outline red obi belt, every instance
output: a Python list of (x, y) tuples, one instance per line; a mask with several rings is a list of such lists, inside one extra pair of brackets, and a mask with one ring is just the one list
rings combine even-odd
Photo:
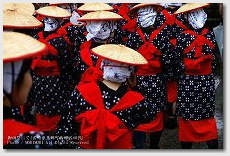
[(145, 58), (148, 62), (148, 64), (144, 65), (138, 66), (137, 71), (137, 75), (155, 75), (161, 72), (162, 72), (162, 68), (159, 57), (159, 56), (163, 55), (161, 53), (155, 46), (152, 42), (153, 39), (159, 34), (161, 30), (158, 29), (152, 32), (148, 41), (139, 27), (138, 29), (137, 27), (137, 32), (140, 36), (144, 43), (137, 51), (145, 57)]
[(199, 35), (192, 31), (185, 31), (182, 33), (188, 33), (196, 37), (196, 39), (182, 52), (185, 54), (189, 53), (190, 51), (194, 49), (195, 55), (193, 56), (197, 59), (192, 59), (184, 58), (183, 60), (185, 67), (185, 73), (188, 75), (207, 75), (211, 73), (212, 71), (212, 69), (213, 55), (205, 55), (202, 53), (203, 49), (203, 45), (207, 45), (211, 48), (213, 49), (215, 47), (213, 43), (205, 37), (204, 36), (208, 31), (208, 29), (204, 29), (201, 33), (200, 35)]
[(81, 124), (80, 129), (80, 134), (83, 138), (82, 142), (87, 142), (83, 144), (79, 144), (82, 148), (91, 149), (128, 149), (132, 148), (132, 139), (131, 132), (121, 120), (117, 116), (113, 114), (113, 112), (120, 111), (127, 109), (133, 106), (145, 98), (139, 93), (132, 91), (128, 91), (121, 99), (111, 110), (105, 109), (103, 100), (101, 92), (98, 85), (95, 83), (85, 83), (87, 84), (78, 85), (76, 88), (81, 94), (87, 102), (97, 108), (92, 110), (85, 112), (75, 117), (76, 121)]

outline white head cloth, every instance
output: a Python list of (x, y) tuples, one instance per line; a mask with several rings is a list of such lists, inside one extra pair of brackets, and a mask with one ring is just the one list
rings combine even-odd
[(88, 41), (89, 40), (92, 38), (103, 40), (104, 40), (110, 37), (111, 33), (117, 28), (115, 23), (110, 21), (91, 21), (87, 22), (86, 28), (88, 33), (86, 37)]
[(101, 67), (103, 71), (103, 78), (110, 81), (120, 83), (125, 82), (127, 78), (129, 78), (134, 68), (134, 66), (132, 66), (122, 63), (118, 63), (107, 60), (104, 59), (101, 64)]
[(207, 15), (203, 9), (199, 9), (197, 10), (191, 11), (188, 13), (187, 14), (187, 18), (189, 22), (192, 26), (194, 29), (198, 29), (203, 28), (204, 25), (207, 19)]
[(152, 6), (147, 6), (149, 7), (143, 7), (138, 10), (138, 21), (142, 27), (148, 27), (154, 24), (157, 14), (157, 13), (153, 8)]

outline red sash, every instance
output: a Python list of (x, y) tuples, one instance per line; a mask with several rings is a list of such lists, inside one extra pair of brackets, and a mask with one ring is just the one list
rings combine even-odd
[(100, 68), (101, 63), (102, 59), (103, 58), (99, 58), (95, 66), (94, 65), (92, 58), (90, 49), (91, 47), (92, 42), (91, 41), (87, 41), (83, 43), (80, 48), (80, 56), (84, 62), (85, 63), (89, 66), (89, 68), (85, 70), (81, 77), (80, 83), (85, 83), (96, 82), (100, 80), (103, 76), (103, 73)]
[(45, 39), (44, 40), (44, 35), (42, 31), (38, 33), (39, 39), (37, 39), (41, 42), (46, 44), (47, 48), (46, 52), (34, 59), (33, 60), (31, 65), (31, 69), (34, 70), (37, 75), (47, 76), (54, 75), (60, 75), (60, 72), (58, 62), (57, 60), (50, 61), (46, 60), (43, 60), (42, 57), (47, 55), (50, 54), (51, 54), (57, 57), (58, 56), (58, 52), (57, 49), (47, 42), (50, 40), (57, 37), (61, 37), (60, 35), (54, 34), (50, 35)]
[(128, 91), (121, 99), (112, 109), (108, 110), (104, 108), (103, 100), (99, 86), (95, 83), (86, 83), (88, 84), (78, 85), (77, 88), (86, 101), (96, 108), (96, 109), (85, 112), (75, 117), (76, 121), (81, 123), (80, 131), (80, 135), (84, 137), (82, 141), (87, 142), (88, 140), (88, 144), (80, 144), (81, 147), (88, 149), (130, 149), (132, 146), (131, 142), (132, 138), (131, 136), (131, 132), (121, 120), (112, 112), (124, 110), (133, 106), (145, 98), (141, 94), (133, 91)]
[(92, 41), (87, 41), (83, 43), (82, 43), (80, 47), (80, 56), (82, 60), (83, 60), (85, 64), (91, 67), (93, 66), (93, 61), (91, 57), (91, 50), (90, 52), (91, 48), (90, 50), (92, 43)]
[(167, 25), (171, 25), (175, 24), (186, 30), (187, 29), (188, 29), (183, 23), (176, 18), (176, 14), (170, 14), (167, 10), (164, 10), (160, 12), (164, 14), (166, 19), (163, 25), (159, 28), (160, 30), (164, 29)]
[(195, 53), (194, 57), (198, 57), (199, 58), (194, 60), (192, 59), (184, 58), (183, 61), (185, 65), (185, 71), (187, 75), (205, 75), (210, 74), (212, 70), (212, 66), (213, 56), (211, 55), (203, 55), (202, 52), (203, 48), (202, 46), (206, 44), (210, 47), (214, 49), (214, 45), (211, 41), (204, 37), (204, 36), (208, 31), (208, 29), (204, 29), (201, 33), (201, 35), (199, 35), (192, 31), (185, 31), (182, 33), (188, 33), (196, 37), (196, 39), (185, 49), (183, 53), (185, 54), (190, 52), (193, 49), (195, 49)]
[(183, 53), (185, 53), (185, 54), (189, 52), (193, 49), (195, 48), (195, 56), (193, 57), (198, 57), (202, 56), (202, 48), (203, 50), (202, 46), (206, 44), (210, 47), (213, 48), (215, 47), (213, 43), (205, 37), (203, 36), (208, 33), (208, 29), (203, 29), (200, 35), (199, 35), (196, 33), (190, 30), (182, 32), (185, 33), (187, 33), (192, 35), (196, 37), (196, 39), (185, 49)]
[(66, 44), (73, 45), (74, 45), (69, 39), (67, 36), (68, 32), (67, 33), (66, 28), (74, 24), (70, 23), (68, 23), (58, 29), (57, 32), (58, 35), (62, 36), (62, 38), (68, 43)]
[(155, 57), (154, 59), (154, 54), (158, 56), (159, 56), (162, 55), (160, 51), (157, 49), (153, 43), (151, 43), (154, 38), (159, 34), (161, 30), (158, 29), (152, 32), (149, 40), (146, 39), (143, 33), (140, 28), (137, 28), (137, 32), (140, 36), (144, 43), (137, 51), (144, 56), (148, 63), (147, 65), (142, 65), (138, 67), (137, 71), (137, 75), (154, 75), (158, 73), (162, 72), (161, 64), (159, 58), (160, 57)]
[(185, 71), (186, 75), (207, 75), (211, 73), (212, 71), (212, 66), (213, 56), (211, 55), (204, 55), (199, 58), (195, 60), (186, 58), (183, 59), (185, 67)]

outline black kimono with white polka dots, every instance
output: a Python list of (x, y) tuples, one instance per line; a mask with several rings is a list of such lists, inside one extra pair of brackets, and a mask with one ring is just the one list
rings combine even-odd
[[(82, 96), (78, 90), (74, 90), (68, 102), (63, 106), (62, 113), (61, 121), (59, 122), (57, 130), (55, 132), (56, 135), (77, 135), (76, 132), (78, 132), (78, 125), (75, 120), (74, 117), (86, 111), (91, 111), (89, 110), (97, 109), (96, 108), (88, 103)], [(156, 108), (150, 106), (147, 101), (148, 100), (144, 99), (135, 105), (127, 109), (120, 111), (113, 112), (114, 116), (115, 115), (122, 120), (129, 129), (133, 129), (142, 123), (146, 123), (151, 121), (155, 118), (156, 114)], [(101, 91), (102, 95), (104, 101), (105, 109), (110, 109), (115, 106), (115, 105), (125, 94), (128, 90), (128, 86), (124, 83), (115, 91), (107, 87), (104, 83), (98, 81), (98, 85)], [(136, 98), (134, 97), (129, 97), (132, 98)]]
[[(156, 47), (162, 54), (162, 56), (160, 59), (163, 69), (163, 71), (165, 72), (154, 75), (148, 75), (144, 76), (140, 75), (137, 76), (137, 85), (138, 91), (144, 95), (146, 99), (152, 106), (157, 108), (157, 112), (161, 112), (164, 108), (166, 101), (166, 94), (165, 77), (167, 70), (164, 69), (164, 64), (166, 64), (168, 60), (166, 60), (167, 57), (163, 55), (167, 55), (172, 48), (172, 46), (169, 42), (167, 26), (165, 28), (161, 30), (159, 34), (154, 38), (152, 42)], [(135, 50), (138, 50), (144, 43), (140, 36), (137, 32), (133, 32), (128, 36), (128, 40), (126, 44), (126, 46), (131, 48)], [(159, 28), (164, 23), (165, 19), (164, 15), (160, 13), (158, 13), (153, 28), (141, 28), (146, 38), (149, 39), (150, 34), (155, 30)]]
[(79, 73), (79, 69), (80, 49), (80, 45), (86, 41), (86, 38), (84, 34), (86, 31), (86, 29), (84, 25), (80, 26), (80, 27), (75, 25), (71, 25), (66, 28), (67, 34), (67, 36), (71, 43), (73, 43), (73, 46), (69, 46), (71, 51), (71, 59), (69, 61), (71, 65), (71, 68), (70, 75), (72, 75), (73, 83), (75, 87), (78, 83), (79, 83), (81, 74)]
[[(185, 66), (182, 66), (181, 69), (183, 72), (179, 79), (178, 93), (177, 108), (177, 115), (181, 117), (186, 120), (197, 120), (208, 119), (214, 117), (215, 109), (215, 86), (214, 77), (212, 73), (208, 75), (186, 75), (184, 71)], [(184, 58), (194, 59), (198, 59), (194, 57), (194, 49), (187, 54), (183, 54), (184, 49), (192, 43), (196, 37), (190, 34), (186, 33), (182, 33), (179, 35), (178, 33), (178, 44), (176, 49), (181, 55), (181, 61)], [(209, 30), (208, 34), (203, 35), (214, 44), (216, 48), (211, 48), (206, 44), (201, 47), (203, 47), (202, 54), (207, 55), (211, 54), (214, 58), (213, 65), (212, 65), (214, 69), (215, 65), (215, 56), (218, 51), (216, 44), (215, 37), (213, 32)], [(199, 34), (202, 30), (201, 29), (195, 30), (197, 29), (191, 29), (195, 32)]]
[[(71, 60), (70, 50), (69, 52), (68, 50), (68, 46), (66, 42), (63, 38), (59, 37), (57, 37), (50, 40), (49, 39), (49, 43), (55, 47), (58, 51), (58, 56), (54, 56), (50, 54), (47, 54), (49, 55), (43, 57), (44, 60), (58, 60), (59, 67), (61, 75), (56, 75), (46, 76), (36, 75), (33, 71), (31, 72), (32, 76), (32, 87), (29, 94), (28, 99), (28, 104), (32, 106), (35, 106), (36, 110), (37, 113), (43, 115), (59, 115), (61, 111), (61, 105), (65, 102), (66, 98), (70, 95), (74, 87), (70, 73), (69, 75), (70, 67), (69, 60)], [(44, 32), (44, 36), (46, 37), (52, 34), (54, 32)]]
[[(172, 24), (174, 25), (167, 25), (165, 30), (167, 31), (167, 35), (169, 38), (171, 46), (171, 50), (165, 51), (164, 50), (163, 60), (165, 60), (164, 63), (165, 77), (169, 80), (174, 80), (178, 81), (179, 75), (181, 75), (181, 68), (180, 53), (176, 50), (175, 50), (177, 42), (177, 38), (178, 34), (188, 29), (183, 28), (180, 26), (176, 24)], [(183, 13), (181, 14), (176, 15), (176, 19), (182, 23), (187, 28), (186, 21), (184, 14)], [(173, 12), (169, 10), (169, 13), (173, 13)], [(173, 39), (175, 43), (172, 43)]]

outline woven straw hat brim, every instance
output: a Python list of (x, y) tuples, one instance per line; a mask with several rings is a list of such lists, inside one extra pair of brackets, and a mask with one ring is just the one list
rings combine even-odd
[(56, 6), (45, 6), (47, 7), (43, 7), (35, 11), (36, 13), (37, 14), (44, 17), (48, 17), (59, 18), (67, 18), (71, 17), (71, 13), (70, 13), (64, 9)]
[(154, 6), (160, 9), (164, 9), (163, 8), (160, 4), (156, 3), (143, 3), (136, 5), (129, 10), (128, 14), (131, 15), (135, 14), (139, 8), (147, 6)]
[(15, 10), (19, 13), (30, 14), (28, 15), (33, 15), (35, 11), (35, 8), (33, 4), (31, 3), (4, 3), (3, 6), (3, 10)]
[(21, 33), (15, 32), (3, 32), (3, 61), (6, 62), (18, 61), (24, 59), (32, 57), (41, 53), (46, 49), (46, 45), (45, 44), (40, 42), (32, 37)]
[(55, 5), (53, 6), (61, 5), (70, 4), (68, 3), (49, 3), (50, 6)]
[(103, 58), (106, 59), (116, 62), (123, 63), (131, 65), (141, 65), (149, 63), (147, 61), (141, 54), (134, 50), (130, 48), (123, 45), (109, 44), (104, 44), (106, 45), (101, 45), (96, 47), (92, 49), (92, 53), (93, 53), (98, 56)]
[(107, 4), (103, 3), (85, 3), (85, 4), (78, 8), (77, 11), (91, 12), (94, 11), (112, 11), (114, 8)]
[(123, 17), (115, 13), (107, 11), (98, 11), (94, 12), (91, 12), (84, 15), (77, 20), (80, 21), (104, 21), (111, 20), (109, 21), (116, 20), (120, 20), (124, 19)]
[(206, 7), (210, 5), (209, 3), (188, 3), (183, 5), (173, 14), (178, 14), (188, 12), (194, 10), (200, 9), (201, 8)]
[(43, 25), (44, 24), (31, 15), (19, 13), (17, 11), (13, 11), (5, 10), (7, 11), (3, 11), (3, 27), (6, 28), (13, 28), (18, 29), (16, 28), (23, 29), (29, 29), (38, 27), (42, 27)]

